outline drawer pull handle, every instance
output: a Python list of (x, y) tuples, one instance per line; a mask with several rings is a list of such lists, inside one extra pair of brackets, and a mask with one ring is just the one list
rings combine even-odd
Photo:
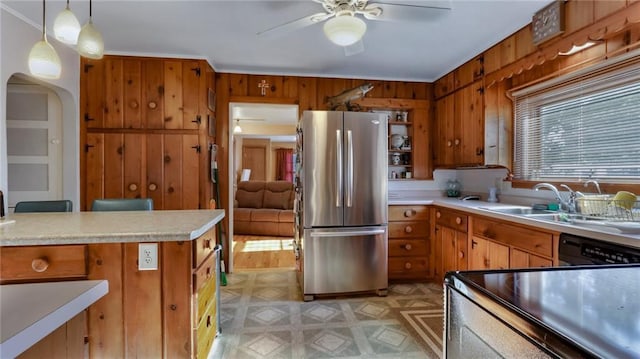
[(48, 259), (45, 257), (41, 258), (37, 258), (32, 260), (31, 266), (34, 271), (40, 273), (44, 272), (48, 269), (49, 265)]
[(412, 245), (410, 244), (406, 244), (404, 247), (405, 249), (409, 251), (410, 250), (412, 249)]
[(206, 326), (207, 328), (211, 327), (212, 323), (211, 319), (211, 315), (207, 315)]
[(413, 230), (411, 226), (406, 226), (405, 229), (405, 233), (411, 233)]
[(137, 184), (133, 183), (131, 183), (128, 187), (129, 190), (132, 191), (136, 191), (138, 188)]
[(416, 213), (412, 210), (411, 209), (404, 211), (404, 216), (407, 217), (411, 217)]
[(464, 253), (463, 251), (459, 251), (458, 256), (461, 260), (462, 259), (464, 258)]
[(456, 217), (456, 221), (455, 219), (456, 224), (460, 225), (462, 223), (462, 219), (460, 217)]
[(203, 245), (204, 249), (210, 249), (211, 247), (211, 240), (209, 239), (207, 239), (203, 241)]
[(436, 217), (439, 218), (441, 218), (441, 212), (439, 211), (436, 212)]
[(411, 269), (412, 266), (410, 262), (406, 262), (405, 265), (405, 269)]

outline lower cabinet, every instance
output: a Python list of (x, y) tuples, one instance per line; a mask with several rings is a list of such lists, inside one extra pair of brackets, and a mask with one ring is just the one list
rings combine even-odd
[(429, 219), (427, 206), (389, 206), (389, 247), (388, 274), (389, 280), (425, 280), (430, 277), (429, 258)]
[(159, 242), (159, 269), (151, 271), (139, 271), (137, 263), (138, 243), (89, 244), (89, 279), (108, 279), (110, 292), (88, 309), (89, 358), (120, 358), (129, 357), (152, 358), (206, 358), (217, 332), (216, 299), (216, 262), (214, 247), (216, 242), (214, 228), (195, 240), (178, 242)]
[(445, 274), (450, 271), (467, 269), (468, 263), (467, 249), (468, 245), (467, 238), (467, 227), (468, 217), (464, 213), (442, 208), (434, 208), (434, 219), (435, 223), (434, 230), (434, 248), (435, 260), (434, 275), (435, 279), (439, 281), (443, 279)]
[(473, 236), (471, 240), (471, 244), (469, 250), (469, 270), (476, 270), (501, 269), (506, 269), (510, 268), (510, 258), (509, 247), (496, 242), (489, 241), (479, 237)]

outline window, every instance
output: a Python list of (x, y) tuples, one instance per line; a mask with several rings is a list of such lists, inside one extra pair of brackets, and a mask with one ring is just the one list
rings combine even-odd
[(616, 61), (612, 64), (602, 64), (513, 93), (515, 108), (514, 175), (516, 179), (533, 181), (574, 180), (593, 178), (608, 182), (627, 182), (640, 180), (640, 57), (636, 54)]

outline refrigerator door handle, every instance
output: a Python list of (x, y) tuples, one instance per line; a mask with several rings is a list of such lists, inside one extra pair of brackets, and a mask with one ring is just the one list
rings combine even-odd
[(338, 187), (336, 194), (335, 203), (336, 201), (336, 207), (342, 207), (343, 187), (343, 179), (342, 181), (343, 173), (343, 165), (342, 161), (343, 157), (342, 138), (341, 131), (336, 129), (336, 152), (337, 158), (336, 163), (337, 167), (336, 172), (336, 183)]
[(354, 159), (352, 135), (352, 131), (348, 129), (347, 134), (347, 192), (346, 207), (352, 207), (353, 189), (353, 180), (354, 176), (353, 169)]
[(311, 232), (311, 237), (339, 237), (352, 236), (373, 235), (384, 234), (386, 229), (379, 229), (364, 230), (344, 231), (315, 231)]

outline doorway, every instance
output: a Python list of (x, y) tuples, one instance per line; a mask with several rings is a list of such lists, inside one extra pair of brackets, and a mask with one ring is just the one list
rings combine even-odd
[[(242, 180), (259, 181), (275, 181), (276, 177), (276, 150), (282, 148), (294, 148), (296, 129), (299, 111), (298, 105), (285, 104), (247, 103), (231, 102), (229, 106), (229, 128), (241, 127), (239, 131), (229, 131), (229, 142), (231, 146), (229, 153), (229, 183), (231, 184), (229, 194), (229, 203), (235, 202), (238, 183)], [(234, 210), (229, 212), (229, 256), (228, 271), (253, 269), (293, 268), (295, 264), (292, 242), (293, 237), (255, 235), (247, 232), (234, 234)]]

